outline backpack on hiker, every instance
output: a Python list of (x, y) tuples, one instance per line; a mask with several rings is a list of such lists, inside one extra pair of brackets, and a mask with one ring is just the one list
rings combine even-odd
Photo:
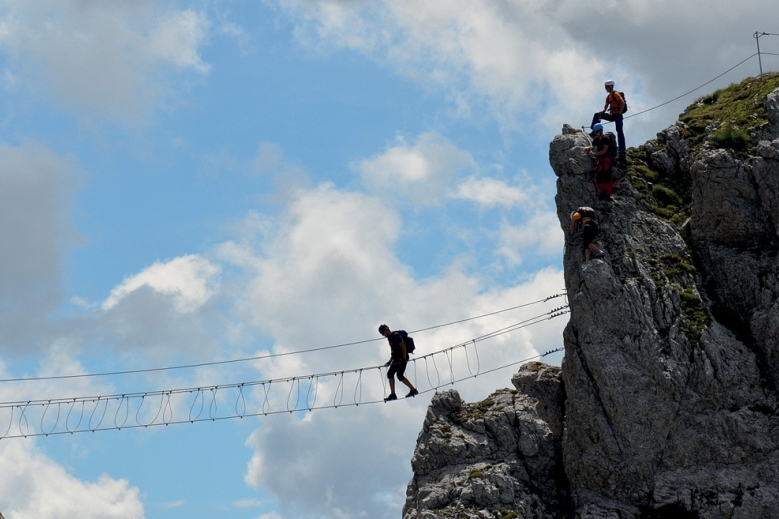
[(608, 149), (608, 154), (613, 160), (618, 154), (618, 144), (617, 139), (615, 134), (611, 132), (605, 132), (603, 136), (607, 139)]
[(576, 212), (578, 212), (582, 221), (586, 218), (594, 219), (596, 214), (594, 209), (588, 206), (582, 206), (577, 209)]
[(399, 330), (394, 333), (400, 334), (406, 346), (406, 352), (409, 354), (414, 353), (415, 349), (414, 339), (410, 336), (409, 336), (405, 330)]
[[(624, 115), (628, 111), (628, 107), (626, 99), (624, 92), (614, 91), (613, 92), (610, 96), (614, 103), (618, 103), (617, 102), (613, 94), (619, 94), (619, 95), (624, 103), (624, 108), (620, 113), (620, 115)], [(612, 106), (611, 111), (613, 115), (613, 111), (614, 107)], [(607, 100), (608, 102), (608, 97)]]
[(579, 218), (576, 222), (576, 228), (583, 227), (587, 223), (591, 221), (595, 222), (597, 225), (597, 222), (595, 218), (596, 214), (594, 209), (588, 206), (582, 206), (572, 213), (572, 219), (575, 213), (579, 213)]

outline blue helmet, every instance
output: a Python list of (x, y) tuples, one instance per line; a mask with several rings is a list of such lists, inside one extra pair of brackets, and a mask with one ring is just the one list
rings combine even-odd
[(593, 132), (599, 131), (603, 131), (603, 125), (599, 123), (596, 123), (592, 128)]

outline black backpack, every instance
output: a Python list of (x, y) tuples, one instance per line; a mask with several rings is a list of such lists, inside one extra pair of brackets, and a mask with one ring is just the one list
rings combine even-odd
[(618, 153), (618, 146), (617, 139), (614, 133), (610, 132), (605, 132), (604, 137), (608, 140), (607, 145), (608, 143), (608, 154), (611, 158), (615, 158)]
[(582, 206), (576, 210), (580, 215), (581, 217), (579, 221), (582, 222), (586, 218), (595, 219), (595, 210), (590, 207), (586, 206)]
[(619, 92), (619, 93), (623, 100), (625, 104), (625, 107), (623, 111), (622, 110), (622, 114), (624, 114), (628, 112), (628, 107), (626, 98), (624, 92)]
[(400, 334), (406, 346), (406, 350), (408, 354), (414, 353), (415, 349), (414, 339), (408, 335), (406, 331), (402, 330), (397, 330), (399, 331), (395, 332)]

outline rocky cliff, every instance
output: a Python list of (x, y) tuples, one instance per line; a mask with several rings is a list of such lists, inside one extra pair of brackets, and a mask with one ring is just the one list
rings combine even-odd
[[(523, 366), (512, 380), (516, 390), (499, 390), (481, 403), (465, 404), (454, 389), (433, 397), (412, 462), (414, 476), (408, 487), (403, 519), (462, 518), (778, 518), (779, 510), (779, 152), (779, 76), (749, 80), (698, 100), (656, 139), (629, 151), (628, 166), (616, 182), (613, 201), (599, 201), (587, 173), (593, 165), (584, 150), (589, 137), (567, 126), (550, 144), (550, 162), (558, 178), (557, 211), (566, 240), (564, 267), (571, 312), (564, 336), (565, 354), (561, 369), (536, 363)], [(584, 263), (580, 236), (569, 237), (570, 213), (583, 204), (595, 208), (600, 229), (597, 241), (607, 256)]]

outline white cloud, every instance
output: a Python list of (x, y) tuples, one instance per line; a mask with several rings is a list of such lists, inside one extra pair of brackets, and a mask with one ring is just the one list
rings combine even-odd
[(268, 506), (266, 501), (257, 499), (241, 499), (233, 502), (233, 506), (237, 508), (248, 508)]
[(516, 207), (521, 206), (529, 201), (531, 192), (528, 188), (524, 188), (516, 186), (511, 186), (504, 182), (493, 178), (483, 178), (469, 177), (458, 184), (456, 189), (450, 194), (451, 198), (468, 200), (476, 203), (483, 208), (489, 209), (497, 206), (512, 207)]
[(208, 19), (203, 15), (190, 10), (172, 12), (151, 32), (149, 45), (152, 57), (172, 63), (184, 69), (190, 68), (200, 73), (207, 73), (211, 68), (203, 62), (198, 52), (198, 47), (205, 38), (209, 24)]
[(177, 508), (182, 506), (186, 503), (185, 500), (175, 500), (177, 501), (172, 501), (163, 503), (161, 504), (162, 508), (166, 509), (170, 509)]
[[(239, 301), (240, 315), (250, 324), (271, 332), (282, 348), (308, 342), (310, 331), (320, 329), (325, 335), (317, 342), (339, 336), (332, 323), (341, 318), (346, 308), (352, 309), (348, 323), (339, 322), (339, 327), (374, 319), (363, 299), (370, 294), (390, 290), (392, 285), (404, 285), (410, 281), (391, 249), (400, 229), (400, 218), (376, 196), (338, 191), (326, 183), (312, 190), (300, 192), (286, 209), (285, 213), (268, 225), (258, 224), (270, 234), (263, 237), (259, 253), (253, 250), (250, 243), (225, 243), (218, 251), (224, 261), (234, 262), (246, 271), (250, 278), (246, 283), (247, 289)], [(301, 322), (296, 329), (279, 328), (277, 323)]]
[[(560, 272), (551, 268), (512, 286), (493, 287), (484, 279), (466, 274), (457, 261), (431, 278), (418, 279), (395, 253), (404, 221), (380, 187), (374, 194), (342, 191), (327, 183), (314, 188), (299, 187), (278, 216), (247, 215), (240, 236), (207, 256), (192, 254), (153, 264), (118, 284), (90, 318), (70, 323), (73, 336), (88, 342), (95, 330), (123, 352), (131, 351), (148, 360), (149, 344), (168, 354), (186, 349), (187, 353), (230, 353), (233, 346), (220, 320), (232, 320), (237, 327), (265, 333), (275, 341), (274, 353), (332, 344), (359, 337), (377, 337), (376, 327), (383, 322), (410, 330), (504, 308), (556, 292), (562, 284)], [(402, 504), (402, 487), (410, 475), (409, 460), (429, 396), (394, 405), (362, 407), (343, 411), (318, 411), (309, 416), (273, 417), (248, 440), (255, 452), (246, 472), (246, 483), (266, 488), (279, 499), (284, 517), (314, 517), (313, 513), (341, 517), (396, 517)], [(361, 164), (369, 181), (403, 184), (412, 193), (417, 187), (429, 197), (443, 197), (454, 179), (478, 169), (470, 155), (436, 134), (425, 134), (412, 146), (401, 143)], [(375, 342), (364, 346), (255, 364), (262, 377), (308, 374), (352, 366), (373, 366), (387, 360), (386, 342)], [(492, 340), (480, 357), (485, 369), (531, 356), (559, 341), (560, 322), (549, 330), (541, 327), (521, 330)], [(419, 335), (420, 354), (473, 338), (527, 317), (503, 315)], [(79, 372), (84, 369), (69, 356), (79, 347), (64, 343), (40, 369), (47, 373)], [(497, 385), (508, 385), (511, 369), (496, 377), (482, 377), (462, 387), (464, 396), (484, 396)], [(105, 477), (93, 485), (111, 490), (123, 504), (131, 501), (127, 483)], [(486, 181), (474, 185), (483, 190), (482, 203), (505, 203), (519, 192), (504, 198), (496, 197)], [(365, 398), (382, 398), (384, 389), (377, 375), (365, 387)], [(409, 155), (420, 157), (425, 166), (409, 173), (403, 168)], [(332, 400), (336, 383), (327, 380), (320, 389), (323, 401)], [(281, 155), (277, 146), (261, 150), (273, 168)], [(231, 305), (229, 318), (213, 308), (214, 300)], [(248, 404), (257, 410), (257, 395), (247, 395)], [(69, 485), (91, 487), (72, 478)], [(413, 380), (423, 384), (421, 369)], [(96, 492), (94, 503), (101, 503), (102, 493)], [(458, 372), (467, 369), (459, 358)], [(29, 457), (24, 466), (36, 466)], [(311, 490), (301, 496), (301, 486)], [(347, 475), (333, 481), (333, 474)], [(363, 461), (376, 458), (375, 465)]]
[(521, 264), (526, 256), (541, 257), (551, 257), (561, 252), (564, 244), (564, 237), (560, 229), (560, 225), (555, 212), (549, 211), (536, 214), (525, 223), (514, 227), (504, 222), (500, 228), (501, 241), (500, 252), (507, 260), (510, 265), (515, 266)]
[[(561, 271), (551, 268), (513, 286), (489, 288), (454, 265), (431, 279), (415, 279), (393, 253), (400, 231), (400, 215), (381, 197), (340, 191), (327, 184), (298, 194), (281, 215), (256, 227), (265, 231), (258, 245), (249, 240), (224, 244), (216, 256), (239, 268), (246, 280), (236, 283), (241, 320), (275, 338), (274, 353), (341, 343), (348, 339), (378, 337), (376, 327), (384, 321), (392, 327), (410, 330), (513, 306), (558, 292), (563, 285)], [(254, 451), (244, 479), (249, 485), (275, 494), (284, 517), (397, 517), (403, 502), (402, 488), (410, 476), (410, 458), (430, 394), (389, 405), (373, 405), (319, 411), (304, 415), (273, 415), (246, 442)], [(256, 364), (264, 379), (383, 364), (388, 352), (385, 340), (302, 356), (284, 357)], [(493, 338), (479, 346), (479, 362), (482, 370), (514, 362), (559, 345), (562, 320)], [(544, 309), (530, 309), (526, 312), (501, 314), (456, 326), (417, 334), (419, 356), (529, 318)], [(359, 386), (362, 400), (379, 400), (386, 394), (379, 371), (366, 372), (361, 387), (351, 379), (344, 384), (345, 403), (353, 400)], [(497, 386), (509, 386), (511, 368), (458, 386), (466, 398), (484, 397)], [(317, 403), (334, 402), (339, 383), (338, 376), (319, 381)], [(455, 376), (467, 375), (468, 366), (476, 370), (475, 356), (466, 361), (461, 351), (453, 359)], [(290, 391), (280, 383), (270, 401), (273, 410), (284, 409)], [(422, 388), (430, 388), (422, 364), (409, 369), (409, 378)], [(439, 373), (429, 375), (445, 384), (451, 374), (445, 360), (440, 359)], [(250, 408), (261, 409), (263, 396), (260, 389), (248, 398)]]
[[(279, 415), (267, 420), (251, 436), (247, 443), (254, 451), (245, 476), (247, 484), (273, 493), (278, 498), (284, 517), (362, 517), (385, 518), (397, 517), (403, 502), (405, 484), (411, 476), (409, 462), (430, 396), (430, 392), (410, 401), (405, 400), (395, 403), (315, 411), (302, 419), (298, 416)], [(563, 286), (560, 271), (543, 272), (527, 283), (476, 295), (477, 285), (463, 291), (454, 274), (438, 283), (413, 287), (408, 309), (396, 308), (387, 320), (391, 323), (439, 322), (450, 316), (474, 315), (545, 297)], [(470, 368), (484, 370), (532, 357), (535, 353), (559, 346), (564, 320), (513, 332), (480, 344), (478, 359), (471, 349)], [(526, 313), (493, 316), (467, 325), (433, 332), (415, 334), (420, 355), (525, 320), (539, 311), (533, 310)], [(467, 400), (481, 399), (496, 388), (509, 386), (514, 367), (456, 385)], [(335, 365), (365, 365), (364, 353), (352, 348), (344, 352), (332, 351), (327, 354)], [(379, 375), (366, 374), (365, 392), (372, 398), (382, 397)], [(421, 364), (418, 370), (408, 369), (407, 376), (421, 388), (428, 388), (424, 369)], [(439, 358), (438, 372), (432, 370), (429, 376), (445, 383), (449, 380), (449, 364)], [(461, 352), (453, 358), (455, 377), (467, 375), (466, 361)], [(386, 343), (366, 345), (367, 355), (385, 359)], [(360, 328), (349, 324), (349, 312), (345, 308), (337, 321), (340, 331)], [(292, 319), (278, 325), (293, 329), (306, 324)], [(321, 335), (314, 329), (308, 331), (311, 342), (319, 339)], [(323, 402), (332, 401), (332, 390), (319, 397)], [(324, 367), (313, 363), (297, 367), (301, 370)], [(387, 496), (387, 491), (398, 486), (402, 487), (394, 496)], [(366, 304), (380, 306), (382, 301), (366, 300)], [(347, 401), (354, 388), (350, 385), (347, 390)], [(406, 314), (404, 320), (393, 313)]]
[(299, 420), (294, 417), (281, 416), (255, 431), (247, 443), (255, 452), (247, 468), (246, 484), (270, 490), (279, 497), (283, 515), (293, 517), (360, 517), (387, 518), (400, 516), (400, 503), (379, 502), (375, 496), (386, 489), (389, 482), (407, 481), (410, 475), (410, 457), (425, 408), (420, 402), (413, 406), (403, 404), (345, 409), (340, 412), (319, 411), (309, 420)]
[[(772, 0), (752, 1), (748, 10), (735, 0), (711, 0), (703, 10), (696, 2), (682, 4), (668, 0), (606, 1), (595, 8), (589, 3), (572, 0), (530, 2), (525, 0), (503, 2), (460, 0), (379, 0), (374, 2), (277, 0), (297, 26), (298, 39), (314, 48), (346, 48), (361, 52), (426, 86), (433, 85), (448, 95), (459, 112), (474, 115), (485, 108), (506, 127), (521, 129), (516, 123), (522, 116), (530, 116), (548, 131), (559, 131), (562, 124), (587, 125), (593, 113), (602, 107), (605, 96), (602, 85), (607, 76), (617, 81), (617, 89), (627, 91), (632, 113), (657, 105), (713, 78), (755, 52), (754, 37), (756, 12), (765, 21), (779, 16), (779, 4)], [(660, 124), (669, 124), (696, 96), (691, 97), (632, 120), (626, 126), (628, 141), (639, 143), (654, 136)], [(756, 59), (707, 88), (721, 87), (757, 72)]]
[(283, 152), (280, 145), (276, 143), (264, 142), (260, 144), (255, 160), (253, 169), (255, 173), (260, 174), (270, 171), (274, 171), (281, 167), (283, 160)]
[(77, 240), (77, 234), (69, 219), (69, 211), (80, 180), (73, 159), (60, 157), (37, 143), (27, 141), (16, 147), (0, 144), (0, 207), (0, 268), (0, 340), (6, 352), (10, 345), (25, 350), (43, 331), (46, 318), (61, 303), (62, 297), (60, 281), (64, 269), (65, 255)]
[(450, 182), (460, 176), (476, 170), (476, 164), (469, 152), (458, 149), (451, 141), (436, 133), (426, 133), (419, 136), (414, 145), (408, 145), (403, 138), (398, 138), (396, 145), (390, 147), (385, 151), (370, 158), (354, 162), (351, 166), (361, 174), (363, 183), (366, 187), (384, 197), (408, 198), (418, 204), (434, 203), (438, 201)]
[(255, 519), (282, 519), (282, 517), (276, 513), (274, 512), (269, 512), (271, 513), (266, 513), (259, 516)]
[(64, 107), (124, 120), (133, 120), (143, 113), (161, 96), (169, 92), (161, 73), (167, 64), (201, 74), (209, 70), (198, 53), (210, 25), (205, 16), (189, 10), (180, 11), (168, 8), (167, 4), (145, 0), (134, 2), (115, 0), (96, 2), (49, 0), (30, 2), (23, 0), (3, 0), (0, 21), (0, 48), (6, 52), (17, 83), (23, 82), (25, 88), (38, 93), (45, 100), (58, 99)]
[(589, 99), (589, 93), (580, 89), (583, 84), (598, 84), (604, 68), (601, 58), (576, 42), (556, 19), (554, 6), (521, 2), (500, 3), (462, 0), (435, 0), (422, 3), (410, 1), (352, 2), (282, 0), (280, 4), (293, 14), (299, 25), (298, 33), (302, 41), (318, 45), (322, 41), (368, 54), (420, 82), (433, 84), (442, 89), (473, 114), (471, 106), (484, 107), (505, 124), (513, 125), (519, 113), (549, 116), (548, 110), (553, 107), (557, 115)]
[(204, 304), (212, 296), (214, 279), (220, 271), (220, 267), (212, 264), (206, 259), (197, 255), (185, 255), (166, 262), (157, 262), (135, 275), (127, 279), (114, 289), (102, 305), (102, 310), (109, 310), (115, 306), (128, 295), (142, 287), (146, 286), (159, 293), (171, 296), (178, 311), (182, 313), (190, 313)]
[(127, 480), (110, 478), (107, 474), (100, 476), (96, 482), (82, 482), (66, 472), (64, 468), (37, 450), (32, 439), (0, 442), (0, 472), (3, 476), (0, 480), (0, 506), (8, 519), (59, 519), (65, 517), (78, 517), (84, 519), (142, 519), (144, 515), (138, 489), (130, 486)]
[[(231, 326), (229, 317), (224, 315), (213, 300), (222, 296), (221, 277), (222, 266), (199, 255), (191, 254), (163, 262), (157, 262), (128, 278), (114, 288), (102, 304), (100, 311), (82, 320), (72, 323), (72, 332), (90, 342), (96, 338), (98, 343), (128, 354), (142, 352), (159, 363), (179, 351), (186, 351), (188, 355), (213, 357), (223, 348), (230, 349), (230, 342), (221, 346), (222, 336)], [(132, 355), (124, 361), (131, 362)]]
[[(394, 253), (401, 231), (402, 218), (382, 196), (338, 190), (328, 183), (309, 190), (300, 189), (278, 217), (248, 216), (240, 239), (224, 244), (210, 256), (188, 255), (152, 265), (116, 286), (92, 320), (80, 323), (98, 327), (106, 337), (123, 338), (127, 348), (142, 349), (153, 343), (168, 354), (184, 348), (193, 355), (204, 337), (229, 337), (222, 328), (205, 329), (215, 321), (204, 310), (214, 298), (234, 305), (235, 322), (257, 334), (258, 330), (273, 338), (275, 353), (343, 342), (356, 337), (377, 337), (376, 327), (383, 322), (410, 330), (510, 307), (557, 292), (563, 283), (561, 271), (548, 269), (512, 286), (494, 287), (464, 273), (457, 262), (429, 279), (416, 279)], [(277, 415), (265, 421), (247, 440), (254, 453), (244, 476), (248, 485), (265, 489), (278, 499), (283, 517), (397, 517), (403, 502), (403, 488), (410, 475), (409, 461), (430, 393), (397, 404), (315, 411), (309, 415)], [(385, 341), (365, 345), (255, 363), (262, 378), (296, 375), (384, 363), (388, 354)], [(512, 363), (559, 344), (562, 320), (499, 336), (479, 346), (479, 365), (482, 370)], [(82, 506), (88, 511), (114, 498), (116, 514), (105, 517), (131, 517), (138, 490), (104, 476), (96, 483), (83, 483), (71, 477), (62, 484), (74, 488), (63, 507)], [(531, 313), (508, 313), (416, 335), (420, 355), (459, 343), (536, 315)], [(466, 399), (482, 398), (497, 386), (508, 386), (512, 369), (457, 385)], [(42, 366), (41, 373), (79, 372), (84, 369), (69, 356), (71, 347), (64, 343)], [(380, 399), (386, 394), (379, 371), (365, 375), (362, 399)], [(452, 374), (458, 377), (476, 366), (474, 356), (467, 360), (461, 353), (453, 357)], [(338, 386), (335, 379), (322, 381), (318, 396), (320, 402), (333, 401)], [(409, 370), (409, 377), (422, 389), (430, 386), (420, 364)], [(250, 413), (261, 406), (259, 390), (245, 395)], [(25, 470), (42, 470), (34, 455), (19, 460)], [(450, 373), (443, 362), (437, 371), (435, 384), (446, 382)], [(78, 501), (82, 489), (95, 493), (88, 505)], [(212, 351), (228, 352), (230, 340), (212, 346)], [(272, 400), (276, 410), (285, 404), (287, 393)], [(232, 276), (228, 283), (214, 281), (223, 270)], [(53, 385), (40, 385), (41, 394), (51, 394)], [(52, 477), (61, 477), (61, 468), (51, 465)], [(27, 517), (48, 517), (36, 508)], [(351, 384), (344, 392), (348, 401), (355, 389)], [(269, 512), (266, 519), (279, 519), (280, 514)], [(11, 502), (8, 510), (26, 510)], [(75, 385), (72, 394), (85, 394)]]

